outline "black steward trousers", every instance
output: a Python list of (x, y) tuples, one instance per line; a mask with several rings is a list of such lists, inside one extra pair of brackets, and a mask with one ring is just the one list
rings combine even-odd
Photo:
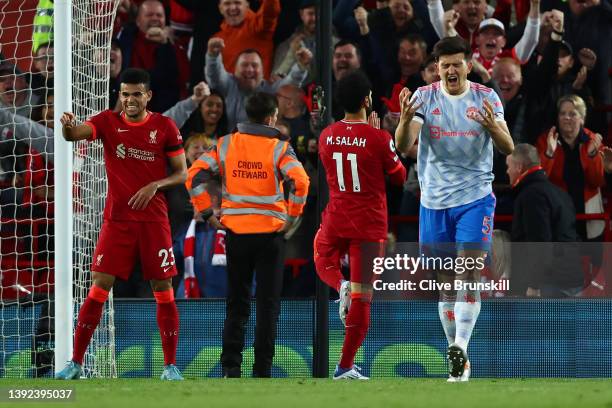
[(256, 322), (254, 348), (255, 360), (253, 368), (253, 377), (270, 377), (275, 347), (278, 317), (280, 310), (280, 296), (282, 288), (285, 242), (282, 234), (275, 233), (257, 234), (236, 234), (228, 231), (226, 237), (228, 292), (226, 303), (226, 316), (223, 332), (223, 349), (220, 362), (225, 369), (241, 367), (245, 338), (245, 324), (249, 320), (253, 274), (256, 270)]

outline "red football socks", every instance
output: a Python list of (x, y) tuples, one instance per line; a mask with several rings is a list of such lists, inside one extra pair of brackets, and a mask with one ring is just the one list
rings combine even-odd
[(370, 315), (370, 302), (357, 298), (353, 298), (349, 310), (346, 320), (346, 333), (342, 351), (342, 355), (339, 366), (344, 369), (348, 369), (353, 366), (355, 356), (359, 348), (362, 344), (368, 332)]
[(157, 304), (157, 320), (160, 333), (165, 365), (171, 364), (175, 364), (176, 360), (176, 352), (178, 343), (179, 325), (179, 319), (178, 310), (174, 299), (173, 288), (168, 290), (154, 293)]
[(108, 297), (109, 292), (97, 286), (92, 285), (87, 297), (80, 309), (76, 325), (72, 360), (78, 364), (82, 365), (84, 355), (94, 332), (100, 321), (103, 310), (104, 303)]

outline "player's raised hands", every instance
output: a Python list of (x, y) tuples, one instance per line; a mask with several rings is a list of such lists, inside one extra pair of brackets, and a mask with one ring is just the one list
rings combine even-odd
[(416, 112), (422, 105), (422, 103), (416, 105), (416, 100), (410, 101), (410, 97), (412, 96), (412, 92), (408, 88), (404, 88), (400, 93), (399, 100), (400, 98), (400, 106), (401, 110), (400, 115), (400, 121), (410, 122), (414, 116)]
[(147, 207), (149, 202), (155, 195), (158, 189), (158, 184), (154, 182), (155, 183), (150, 183), (143, 187), (130, 198), (128, 204), (132, 209), (137, 210), (143, 210)]
[(481, 111), (475, 111), (473, 114), (469, 115), (469, 118), (476, 121), (488, 130), (491, 130), (496, 127), (495, 114), (493, 110), (493, 107), (490, 102), (486, 99), (484, 99), (483, 108)]
[(547, 137), (547, 146), (546, 155), (551, 158), (554, 154), (557, 148), (558, 144), (559, 134), (556, 130), (556, 126), (553, 126), (549, 131)]
[(368, 124), (373, 127), (377, 129), (380, 129), (380, 119), (378, 115), (375, 111), (372, 111), (368, 119)]

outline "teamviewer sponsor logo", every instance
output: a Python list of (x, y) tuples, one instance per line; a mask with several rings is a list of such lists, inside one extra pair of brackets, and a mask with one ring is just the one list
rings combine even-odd
[(117, 147), (116, 153), (117, 157), (121, 159), (125, 159), (126, 155), (126, 150), (124, 145), (123, 144), (119, 144)]

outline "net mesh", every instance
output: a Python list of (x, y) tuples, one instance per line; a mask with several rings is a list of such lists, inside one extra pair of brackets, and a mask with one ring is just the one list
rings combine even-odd
[[(107, 1), (73, 0), (72, 26), (73, 68), (72, 73), (73, 111), (80, 121), (108, 108), (108, 85), (111, 37), (115, 12), (119, 1)], [(107, 189), (102, 144), (98, 141), (91, 142), (81, 141), (74, 145), (74, 201), (75, 205), (73, 222), (74, 240), (74, 293), (76, 306), (80, 307), (87, 296), (91, 281), (90, 269), (93, 253), (102, 222), (102, 216)], [(111, 291), (101, 322), (92, 339), (84, 360), (84, 372), (86, 376), (97, 377), (116, 377), (116, 366), (115, 362), (113, 300)]]
[[(0, 336), (0, 377), (51, 376), (53, 370), (54, 296), (53, 135), (53, 0), (0, 1)], [(119, 0), (72, 0), (72, 75), (73, 111), (81, 121), (108, 107), (108, 78), (113, 20)], [(102, 148), (98, 142), (80, 142), (74, 146), (74, 177), (73, 258), (74, 318), (86, 296), (91, 282), (90, 268), (92, 254), (101, 224), (106, 187)], [(114, 355), (113, 300), (111, 296), (85, 359), (85, 376), (116, 377)]]

